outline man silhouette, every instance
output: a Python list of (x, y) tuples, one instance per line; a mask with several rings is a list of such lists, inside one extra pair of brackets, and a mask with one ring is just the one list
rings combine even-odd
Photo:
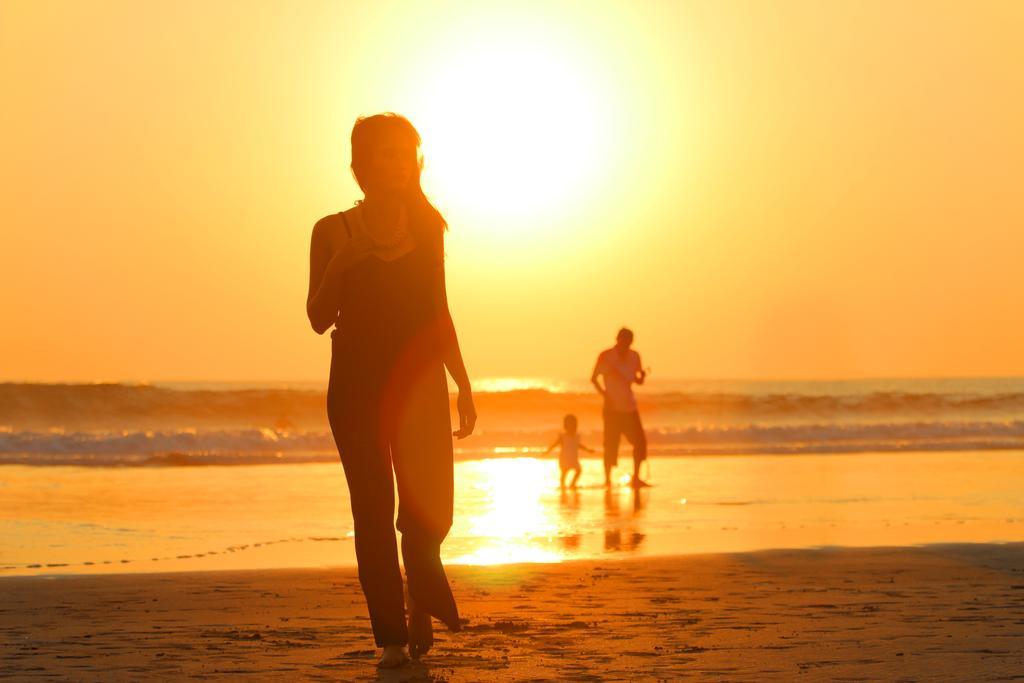
[[(633, 383), (643, 385), (646, 376), (638, 352), (630, 348), (634, 338), (633, 331), (623, 327), (617, 334), (615, 346), (600, 352), (592, 374), (591, 381), (597, 390), (604, 398), (603, 415), (604, 421), (604, 457), (605, 487), (611, 487), (611, 468), (617, 465), (620, 439), (623, 434), (632, 445), (634, 466), (631, 485), (635, 487), (648, 486), (639, 477), (640, 464), (647, 458), (647, 443), (632, 388)], [(603, 385), (597, 380), (603, 377)]]

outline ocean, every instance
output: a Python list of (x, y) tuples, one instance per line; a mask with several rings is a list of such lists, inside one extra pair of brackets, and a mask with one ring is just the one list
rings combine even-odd
[[(600, 400), (583, 386), (539, 380), (492, 380), (477, 387), (478, 434), (457, 443), (455, 523), (443, 549), (450, 563), (487, 564), (813, 547), (1024, 541), (1024, 379), (884, 380), (844, 382), (654, 382), (640, 390), (640, 405), (652, 448), (643, 473), (654, 486), (637, 492), (624, 486), (630, 448), (622, 450), (615, 486), (604, 490), (600, 459), (584, 458), (580, 490), (559, 490), (556, 454), (543, 455), (566, 413), (578, 414), (583, 443), (600, 451)], [(224, 385), (211, 383), (46, 385), (0, 384), (0, 575), (353, 565), (348, 489), (326, 424), (324, 387), (313, 384)]]
[[(1020, 449), (1024, 444), (1024, 378), (927, 380), (874, 380), (827, 382), (652, 382), (638, 394), (652, 455), (777, 454)], [(325, 414), (325, 387), (317, 384), (234, 385), (194, 383), (142, 384), (106, 383), (66, 385), (0, 383), (0, 463), (29, 465), (70, 464), (86, 466), (183, 466), (195, 464), (249, 464), (331, 462), (337, 459)], [(484, 380), (477, 391), (478, 429), (473, 438), (457, 444), (457, 458), (464, 459), (541, 453), (555, 436), (565, 413), (577, 414), (584, 442), (600, 445), (600, 396), (577, 383), (536, 380)]]

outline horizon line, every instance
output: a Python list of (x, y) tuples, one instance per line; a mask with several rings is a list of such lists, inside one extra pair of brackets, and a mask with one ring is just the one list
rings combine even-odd
[[(1020, 380), (1024, 380), (1024, 374), (980, 374), (974, 375), (965, 374), (961, 375), (870, 375), (835, 377), (712, 377), (652, 377), (647, 380), (651, 383), (755, 383), (759, 384), (782, 383), (834, 383), (857, 382), (910, 381)], [(275, 385), (290, 384), (327, 384), (326, 378), (260, 379), (136, 379), (132, 378), (98, 379), (49, 379), (5, 378), (0, 380), (0, 385), (18, 384), (35, 385), (91, 385), (114, 384), (151, 386), (173, 384)], [(577, 383), (590, 384), (585, 376), (565, 378), (524, 375), (480, 376), (474, 383), (486, 383), (502, 381), (518, 381), (538, 384)], [(526, 386), (525, 388), (543, 388)]]

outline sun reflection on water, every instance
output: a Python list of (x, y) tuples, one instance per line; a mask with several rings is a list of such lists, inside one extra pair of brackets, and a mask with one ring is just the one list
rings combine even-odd
[(553, 463), (533, 458), (508, 458), (497, 460), (486, 460), (472, 463), (472, 482), (465, 496), (471, 500), (474, 514), (470, 516), (461, 535), (477, 539), (476, 548), (466, 553), (450, 558), (452, 563), (483, 565), (523, 562), (558, 562), (565, 559), (564, 554), (548, 545), (564, 531), (555, 510), (545, 499), (552, 480)]
[(480, 392), (504, 392), (540, 389), (555, 393), (567, 391), (567, 384), (556, 380), (541, 378), (507, 377), (493, 377), (480, 379), (474, 383), (475, 389)]

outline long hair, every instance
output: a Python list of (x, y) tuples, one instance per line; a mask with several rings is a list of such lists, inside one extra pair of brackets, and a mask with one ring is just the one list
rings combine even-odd
[(441, 213), (429, 200), (422, 189), (420, 179), (423, 163), (420, 153), (421, 138), (418, 132), (408, 119), (395, 113), (388, 112), (357, 118), (351, 133), (352, 160), (351, 168), (357, 182), (365, 194), (371, 173), (373, 157), (378, 145), (390, 135), (398, 135), (411, 143), (416, 150), (416, 159), (411, 180), (406, 192), (405, 201), (410, 227), (414, 235), (441, 249), (443, 233), (447, 228), (447, 222)]

